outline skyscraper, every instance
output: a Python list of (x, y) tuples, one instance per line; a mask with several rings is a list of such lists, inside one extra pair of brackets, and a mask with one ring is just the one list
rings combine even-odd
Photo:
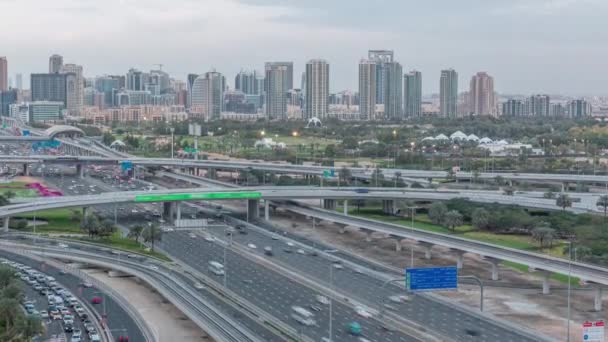
[(518, 117), (526, 115), (525, 114), (525, 104), (520, 100), (512, 99), (508, 100), (502, 104), (502, 115), (509, 116), (514, 116)]
[(376, 97), (377, 93), (376, 89), (377, 85), (377, 62), (370, 60), (361, 60), (359, 64), (359, 111), (361, 120), (374, 120), (375, 118)]
[(269, 120), (277, 118), (285, 120), (287, 111), (287, 91), (292, 87), (289, 85), (293, 83), (293, 63), (277, 62), (267, 62), (265, 65), (265, 86), (264, 86), (266, 94), (266, 114)]
[(458, 86), (458, 75), (456, 71), (452, 69), (441, 70), (440, 83), (440, 112), (441, 116), (446, 117), (455, 117), (457, 114)]
[(66, 79), (67, 83), (66, 85), (67, 89), (66, 108), (70, 115), (78, 116), (81, 113), (84, 101), (84, 83), (85, 83), (82, 66), (74, 64), (65, 64), (60, 68), (60, 73), (65, 74), (73, 74), (73, 76), (68, 76)]
[(23, 88), (23, 77), (21, 73), (17, 73), (15, 78), (16, 80), (16, 88), (20, 90), (24, 89)]
[(306, 118), (309, 119), (315, 117), (322, 119), (326, 117), (328, 109), (329, 87), (329, 65), (326, 60), (318, 59), (312, 59), (306, 65), (306, 84), (305, 99)]
[(235, 77), (235, 90), (239, 90), (245, 94), (255, 94), (255, 75), (253, 72), (249, 72), (241, 70)]
[(196, 78), (196, 79), (193, 83), (192, 90), (191, 107), (193, 111), (202, 114), (205, 118), (212, 119), (219, 119), (223, 110), (224, 90), (223, 83), (224, 81), (221, 73), (213, 71), (214, 72), (208, 72)]
[(399, 120), (403, 118), (403, 73), (402, 66), (397, 62), (382, 63), (384, 79), (384, 89), (383, 93), (384, 99), (384, 111), (386, 119)]
[(496, 115), (496, 108), (494, 88), (494, 79), (485, 72), (479, 72), (472, 77), (470, 84), (470, 90), (469, 94), (470, 98), (470, 106), (469, 110), (472, 115)]
[(120, 86), (120, 80), (115, 76), (100, 76), (95, 79), (95, 88), (98, 92), (103, 93), (104, 107), (112, 107), (114, 104), (113, 100), (114, 96), (114, 93), (118, 91), (121, 87)]
[(67, 77), (75, 78), (74, 74), (47, 73), (49, 74), (31, 74), (30, 89), (31, 87), (31, 101), (43, 101), (62, 102), (66, 107), (67, 103)]
[(387, 70), (385, 66), (388, 63), (392, 63), (394, 60), (394, 52), (391, 50), (368, 50), (368, 60), (376, 62), (376, 96), (376, 104), (385, 104), (385, 93), (386, 89), (385, 85), (387, 81)]
[(404, 112), (405, 116), (412, 117), (422, 117), (422, 77), (420, 72), (414, 70), (404, 75)]
[(8, 90), (8, 67), (7, 58), (5, 57), (0, 57), (0, 91), (4, 91)]
[(148, 77), (149, 75), (138, 70), (133, 68), (130, 68), (126, 75), (126, 90), (144, 91), (147, 83), (148, 83)]
[(49, 73), (59, 73), (63, 65), (63, 58), (61, 55), (53, 54), (49, 59)]
[(567, 104), (568, 116), (571, 118), (578, 118), (585, 117), (591, 115), (592, 111), (591, 105), (586, 100), (582, 99), (573, 100)]

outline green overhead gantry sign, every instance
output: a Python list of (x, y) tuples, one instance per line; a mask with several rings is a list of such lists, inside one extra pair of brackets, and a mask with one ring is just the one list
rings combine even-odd
[(242, 191), (244, 192), (221, 192), (199, 193), (178, 193), (154, 195), (135, 195), (135, 202), (158, 202), (177, 201), (200, 200), (220, 200), (243, 199), (261, 199), (261, 192)]

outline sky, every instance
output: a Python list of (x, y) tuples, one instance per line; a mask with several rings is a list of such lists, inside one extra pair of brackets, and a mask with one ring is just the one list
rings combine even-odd
[(608, 0), (280, 0), (0, 0), (0, 55), (8, 58), (10, 77), (23, 72), (25, 83), (31, 72), (48, 72), (48, 57), (55, 53), (63, 55), (65, 62), (83, 65), (86, 77), (107, 74), (125, 74), (130, 67), (146, 70), (155, 69), (157, 63), (165, 64), (163, 69), (181, 80), (188, 73), (202, 73), (214, 69), (224, 74), (232, 87), (235, 75), (240, 69), (262, 70), (266, 61), (294, 61), (294, 83), (297, 88), (307, 60), (325, 58), (330, 64), (330, 88), (332, 92), (358, 88), (358, 61), (367, 56), (368, 49), (390, 49), (406, 71), (417, 69), (423, 73), (423, 93), (438, 93), (440, 69), (453, 68), (459, 73), (460, 90), (466, 90), (472, 74), (484, 70), (494, 77), (496, 91), (507, 94), (545, 93), (569, 95), (608, 95), (608, 26), (605, 21), (608, 11)]

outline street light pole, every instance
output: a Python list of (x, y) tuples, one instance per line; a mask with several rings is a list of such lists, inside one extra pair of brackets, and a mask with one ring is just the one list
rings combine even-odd
[(569, 257), (568, 278), (568, 282), (567, 303), (567, 342), (570, 342), (570, 322), (571, 300), (571, 276), (572, 254), (572, 241), (568, 241), (569, 245)]
[[(330, 296), (329, 301), (329, 341), (333, 341), (333, 328), (332, 323), (333, 315), (332, 304), (332, 300)], [(333, 292), (333, 265), (330, 265), (330, 288)], [(314, 223), (314, 219), (313, 217), (313, 221)]]
[[(411, 211), (411, 230), (413, 236), (414, 230), (414, 220), (415, 210), (418, 208), (414, 206), (413, 207), (409, 207), (409, 208)], [(414, 250), (413, 243), (410, 249), (411, 253), (410, 260), (410, 267), (413, 268), (414, 266)]]
[(174, 159), (174, 134), (175, 128), (173, 127), (170, 128), (171, 136), (171, 159)]

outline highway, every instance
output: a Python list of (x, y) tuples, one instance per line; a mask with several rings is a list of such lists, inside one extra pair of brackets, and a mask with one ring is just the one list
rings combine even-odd
[[(125, 161), (131, 161), (133, 165), (162, 167), (185, 168), (197, 168), (223, 170), (262, 170), (270, 172), (288, 174), (300, 174), (321, 175), (329, 167), (308, 165), (297, 165), (278, 162), (274, 163), (250, 161), (174, 159), (166, 158), (146, 158), (136, 157), (128, 158), (112, 156), (108, 157), (101, 157), (87, 156), (68, 158), (60, 156), (32, 155), (26, 157), (4, 156), (0, 159), (0, 163), (66, 163), (103, 164), (115, 165)], [(575, 183), (580, 182), (602, 184), (608, 184), (608, 176), (602, 175), (560, 174), (516, 173), (481, 172), (476, 175), (470, 172), (458, 171), (451, 178), (465, 180), (476, 179), (494, 179), (501, 176), (503, 180), (509, 181), (570, 182)], [(402, 178), (418, 179), (421, 183), (429, 179), (446, 179), (449, 175), (447, 171), (410, 170), (406, 169), (389, 169), (383, 168), (382, 172), (385, 178), (392, 179), (396, 172), (400, 172)], [(371, 169), (353, 167), (349, 169), (353, 176), (371, 179)], [(108, 152), (101, 149), (94, 149), (94, 153), (109, 156)], [(334, 171), (339, 175), (339, 167)]]
[[(400, 305), (392, 304), (398, 308), (394, 313), (416, 323), (429, 326), (426, 322), (436, 323), (437, 328), (441, 334), (451, 336), (458, 335), (466, 341), (467, 333), (465, 327), (470, 331), (479, 331), (486, 336), (505, 336), (506, 341), (514, 329), (508, 329), (492, 323), (480, 325), (478, 318), (451, 308), (443, 304), (421, 297), (416, 297), (411, 304)], [(250, 229), (247, 235), (236, 234), (234, 238), (235, 244), (240, 244), (243, 250), (247, 243), (254, 243), (257, 247), (254, 253), (261, 254), (261, 249), (266, 246), (273, 246), (276, 260), (285, 266), (329, 287), (330, 262), (326, 258), (300, 255), (294, 247), (292, 253), (285, 253), (286, 242), (282, 239), (276, 240)], [(204, 240), (202, 234), (192, 239), (187, 232), (177, 232), (165, 233), (161, 246), (174, 257), (210, 276), (206, 262), (212, 259), (223, 263), (223, 246), (220, 241), (226, 239), (222, 228), (208, 231), (216, 235), (220, 243), (211, 243)], [(347, 267), (334, 273), (335, 287), (354, 300), (362, 300), (364, 305), (376, 310), (376, 303), (395, 293), (387, 289), (384, 293), (378, 290), (383, 280), (371, 277)], [(251, 260), (243, 265), (244, 259), (254, 260), (246, 255), (239, 257), (229, 249), (227, 254), (228, 278), (228, 287), (235, 291), (244, 291), (243, 295), (253, 301), (252, 294), (247, 291), (247, 287), (260, 287), (259, 283), (267, 279), (273, 279), (273, 283), (284, 284), (285, 280), (277, 282), (272, 275), (264, 273), (259, 274), (259, 266), (252, 266)], [(273, 316), (283, 317), (289, 314), (289, 310), (281, 312), (290, 306), (284, 303), (271, 301), (274, 297), (285, 298), (281, 284), (272, 288), (257, 290), (263, 298), (262, 308), (270, 310)], [(142, 205), (125, 207), (120, 216), (119, 221), (127, 225), (144, 221)], [(200, 209), (184, 207), (181, 212), (185, 216), (195, 215), (200, 218)], [(314, 297), (309, 296), (304, 300), (296, 303), (309, 305), (314, 302)], [(510, 340), (526, 340), (519, 332)], [(132, 208), (138, 208), (138, 214), (128, 214)], [(98, 181), (86, 178), (88, 182), (99, 185)], [(435, 314), (429, 314), (428, 307), (432, 307)], [(298, 294), (302, 290), (293, 290)], [(236, 263), (235, 270), (231, 267)], [(462, 321), (452, 318), (459, 317)], [(233, 274), (238, 268), (238, 274)]]

